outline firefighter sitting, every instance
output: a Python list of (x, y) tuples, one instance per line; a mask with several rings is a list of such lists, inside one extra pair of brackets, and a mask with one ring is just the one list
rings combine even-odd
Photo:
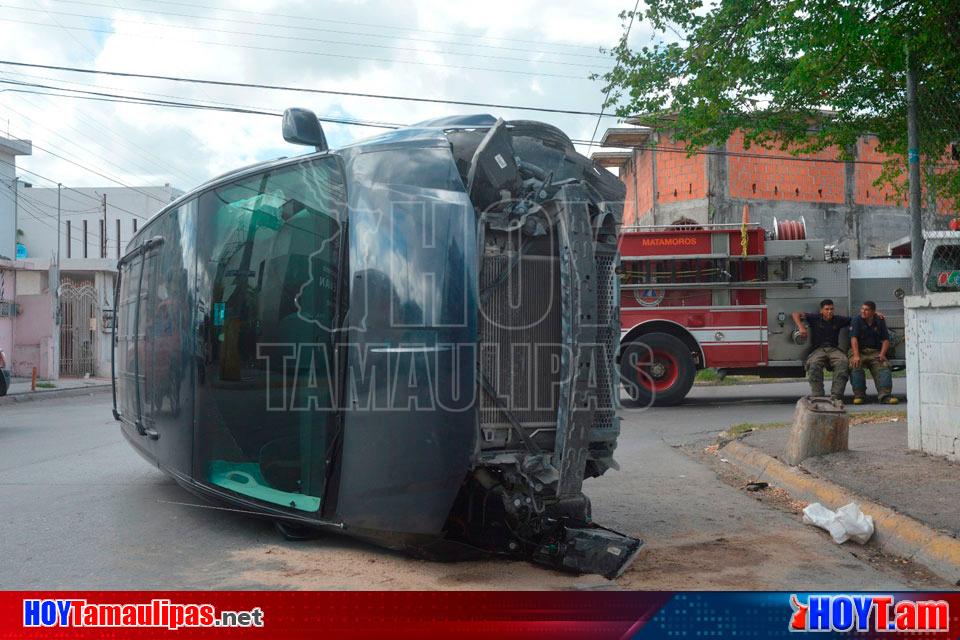
[(869, 300), (862, 303), (859, 317), (852, 319), (850, 334), (850, 380), (854, 396), (853, 404), (863, 404), (866, 396), (866, 369), (870, 371), (876, 387), (879, 403), (898, 404), (898, 399), (892, 395), (892, 373), (886, 358), (890, 345), (889, 333), (884, 319), (876, 313), (876, 304)]
[(824, 388), (823, 367), (828, 366), (833, 370), (833, 376), (830, 396), (832, 400), (842, 401), (848, 377), (848, 356), (839, 347), (839, 335), (841, 330), (851, 324), (851, 318), (834, 314), (834, 302), (828, 298), (820, 302), (820, 314), (795, 312), (792, 316), (800, 335), (806, 337), (809, 333), (803, 322), (809, 325), (812, 336), (811, 342), (813, 349), (804, 363), (813, 396), (825, 396)]

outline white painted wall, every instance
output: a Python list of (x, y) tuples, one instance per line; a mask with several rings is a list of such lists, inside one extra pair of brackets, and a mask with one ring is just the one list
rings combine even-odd
[(16, 140), (0, 136), (0, 257), (15, 258), (15, 248), (17, 223), (15, 219), (14, 194), (15, 163), (17, 155), (30, 155), (33, 145), (28, 141)]
[[(60, 242), (61, 260), (84, 258), (83, 222), (87, 221), (87, 259), (100, 260), (100, 223), (103, 219), (103, 196), (107, 198), (107, 258), (116, 261), (118, 244), (116, 226), (120, 220), (120, 252), (122, 256), (135, 228), (139, 228), (155, 213), (182, 194), (182, 190), (167, 185), (156, 187), (117, 188), (109, 187), (61, 189), (60, 194)], [(19, 226), (25, 231), (21, 241), (26, 247), (29, 256), (49, 259), (57, 253), (57, 187), (24, 187), (22, 182), (19, 190), (20, 220)], [(67, 252), (67, 222), (70, 222), (70, 248)]]
[(930, 293), (925, 296), (907, 296), (905, 301), (908, 419), (908, 447), (914, 449), (960, 461), (960, 293)]

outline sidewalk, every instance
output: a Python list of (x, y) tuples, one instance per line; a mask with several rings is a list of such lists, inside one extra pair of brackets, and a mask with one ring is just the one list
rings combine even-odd
[(859, 502), (863, 510), (875, 518), (877, 543), (883, 548), (926, 564), (934, 572), (953, 581), (960, 579), (960, 511), (957, 507), (957, 497), (960, 493), (960, 464), (907, 449), (907, 418), (902, 417), (895, 421), (851, 425), (848, 451), (806, 459), (797, 467), (789, 467), (781, 459), (790, 431), (789, 427), (771, 428), (751, 432), (721, 448), (719, 455), (754, 476), (754, 480), (764, 480), (783, 488), (798, 498), (820, 502), (833, 510), (850, 501)]
[[(55, 381), (38, 381), (38, 387), (36, 391), (31, 391), (31, 378), (13, 377), (6, 396), (0, 398), (0, 403), (14, 402), (57, 397), (69, 397), (86, 393), (103, 391), (111, 388), (111, 381), (106, 378), (61, 378)], [(54, 385), (49, 388), (45, 385)]]

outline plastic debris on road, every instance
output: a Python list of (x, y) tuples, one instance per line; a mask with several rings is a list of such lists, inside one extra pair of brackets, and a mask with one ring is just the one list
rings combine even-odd
[(860, 544), (865, 544), (870, 538), (874, 532), (874, 525), (872, 517), (864, 514), (856, 503), (850, 503), (842, 507), (835, 512), (816, 502), (810, 504), (803, 509), (803, 523), (817, 526), (826, 530), (837, 544), (842, 544), (848, 540), (852, 540)]

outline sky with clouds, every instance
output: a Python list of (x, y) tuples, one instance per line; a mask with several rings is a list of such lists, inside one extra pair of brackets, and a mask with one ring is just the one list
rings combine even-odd
[[(0, 59), (39, 64), (346, 91), (596, 111), (603, 101), (602, 82), (588, 79), (590, 74), (608, 71), (613, 60), (599, 49), (615, 45), (624, 26), (618, 14), (628, 8), (625, 0), (566, 2), (488, 0), (482, 3), (423, 0), (401, 3), (382, 0), (222, 0), (9, 0), (0, 14)], [(283, 142), (278, 117), (112, 103), (18, 92), (24, 87), (0, 83), (0, 132), (35, 142), (34, 156), (17, 159), (19, 166), (73, 186), (117, 186), (87, 168), (131, 185), (171, 184), (185, 191), (210, 177), (251, 162), (304, 152)], [(0, 82), (24, 82), (91, 91), (231, 105), (280, 113), (287, 106), (303, 106), (325, 116), (405, 124), (449, 114), (487, 112), (509, 119), (539, 119), (559, 126), (574, 139), (590, 139), (596, 124), (595, 117), (197, 85), (154, 80), (100, 76), (0, 65)], [(381, 132), (376, 128), (331, 124), (324, 126), (333, 147)], [(643, 24), (634, 24), (630, 39), (633, 46), (649, 36)], [(597, 137), (617, 120), (604, 117)], [(36, 186), (48, 185), (34, 176)]]

